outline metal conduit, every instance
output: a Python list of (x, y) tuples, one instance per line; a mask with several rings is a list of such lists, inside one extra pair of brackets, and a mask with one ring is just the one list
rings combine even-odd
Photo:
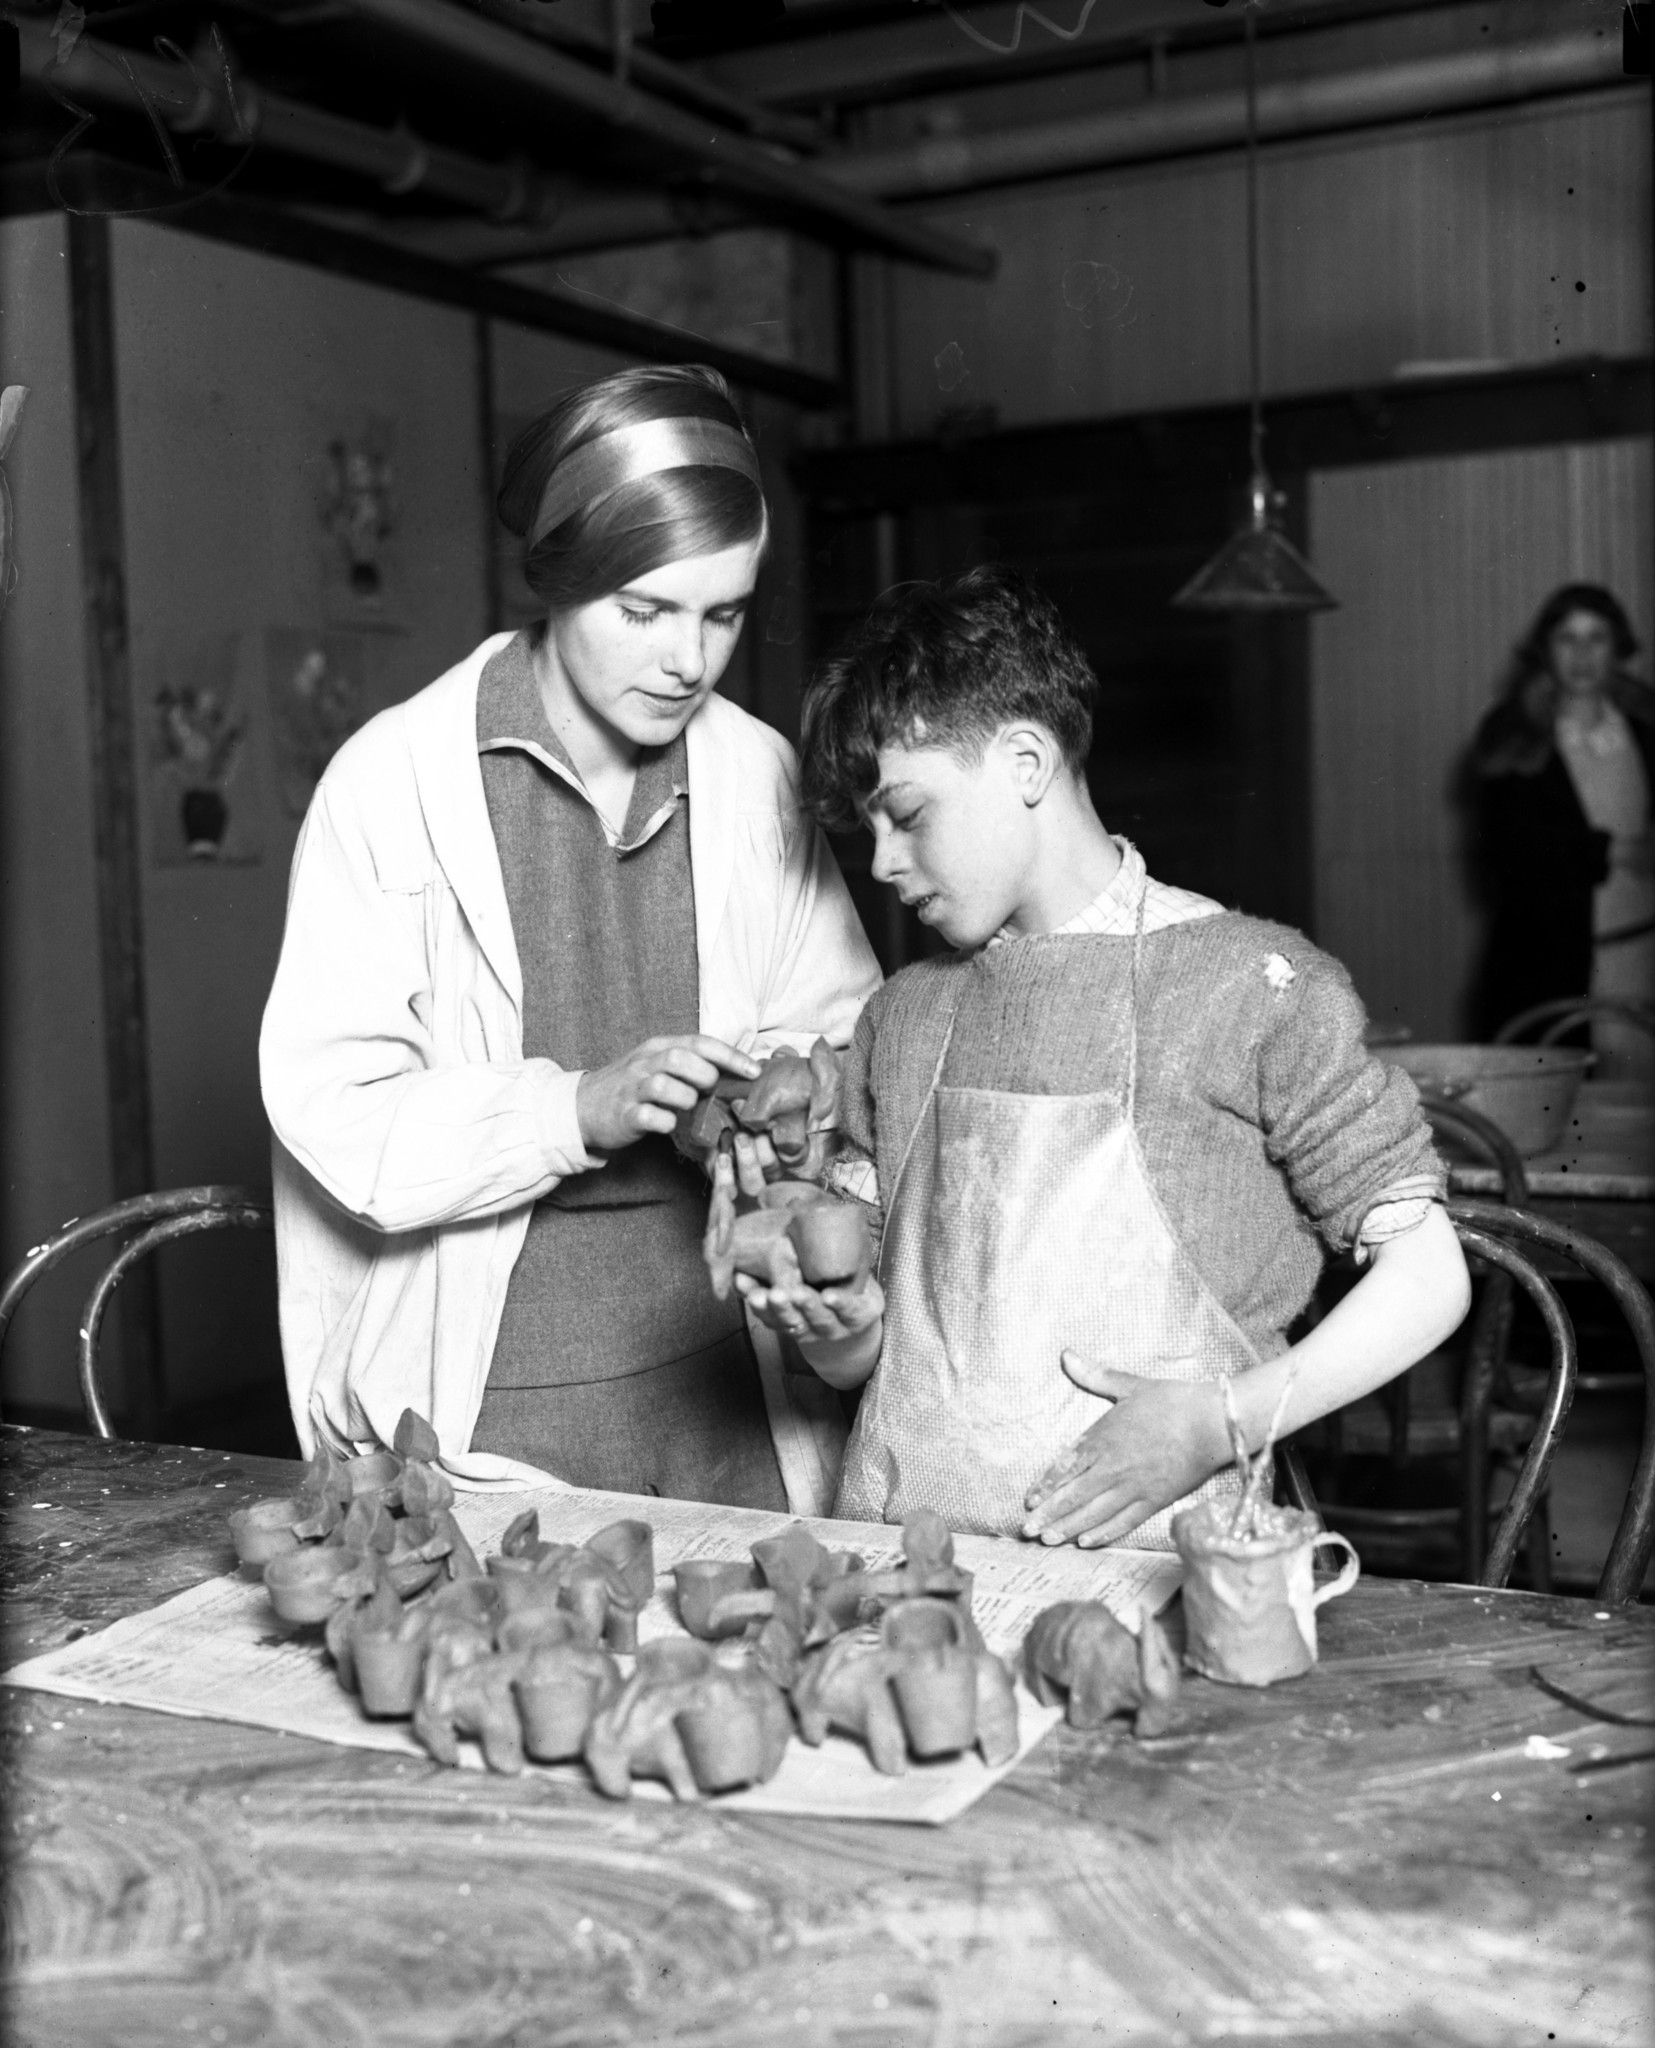
[(560, 207), (554, 187), (519, 164), (491, 165), (424, 141), (408, 129), (382, 130), (254, 88), (239, 76), (227, 81), (221, 66), (204, 58), (193, 67), (101, 43), (83, 34), (65, 62), (59, 63), (49, 30), (21, 24), (23, 76), (70, 98), (140, 113), (145, 100), (164, 124), (181, 132), (211, 133), (230, 145), (256, 141), (281, 152), (369, 178), (388, 191), (401, 194), (416, 190), (494, 218), (549, 222)]
[[(1241, 145), (1246, 135), (1246, 94), (1241, 91), (1155, 99), (1139, 107), (997, 131), (934, 138), (898, 147), (817, 160), (820, 170), (851, 188), (884, 199), (908, 199)], [(1619, 36), (1582, 31), (1523, 48), (1485, 49), (1260, 87), (1256, 106), (1260, 138), (1269, 141), (1485, 106), (1543, 95), (1622, 84)]]
[(517, 91), (532, 91), (551, 109), (593, 121), (617, 136), (636, 136), (702, 169), (723, 189), (786, 212), (815, 234), (960, 274), (986, 277), (996, 266), (996, 254), (987, 247), (892, 213), (813, 167), (805, 167), (779, 151), (712, 126), (708, 121), (597, 72), (549, 47), (444, 0), (342, 0), (357, 18), (501, 80)]

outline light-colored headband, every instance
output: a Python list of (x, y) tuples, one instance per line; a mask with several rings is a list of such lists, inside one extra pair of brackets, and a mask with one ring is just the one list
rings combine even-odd
[(696, 417), (679, 417), (648, 421), (614, 430), (583, 445), (556, 467), (544, 491), (530, 535), (531, 547), (573, 514), (627, 484), (650, 474), (685, 467), (715, 467), (736, 470), (762, 489), (756, 453), (742, 432), (722, 422)]

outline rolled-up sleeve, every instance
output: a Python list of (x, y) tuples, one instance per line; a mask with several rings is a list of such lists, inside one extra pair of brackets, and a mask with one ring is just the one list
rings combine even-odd
[(1260, 1112), (1269, 1155), (1284, 1169), (1296, 1197), (1331, 1245), (1350, 1246), (1375, 1200), (1390, 1191), (1441, 1197), (1447, 1182), (1412, 1080), (1398, 1067), (1378, 1060), (1364, 1045), (1365, 1013), (1345, 971), (1326, 954), (1296, 959), (1292, 982), (1277, 993), (1259, 1051)]
[(446, 883), (400, 889), (384, 885), (348, 785), (325, 778), (314, 799), (296, 851), (282, 951), (261, 1034), (261, 1079), (267, 1115), (278, 1139), (346, 1212), (383, 1232), (402, 1232), (485, 1217), (534, 1201), (567, 1175), (596, 1165), (581, 1145), (575, 1101), (579, 1077), (542, 1058), (504, 1062), (442, 1054), (432, 1030), (434, 992), (430, 950), (431, 893)]

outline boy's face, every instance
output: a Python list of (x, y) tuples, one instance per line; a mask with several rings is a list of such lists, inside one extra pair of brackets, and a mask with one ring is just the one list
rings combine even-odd
[(887, 746), (879, 752), (880, 783), (860, 809), (874, 840), (872, 872), (876, 880), (893, 886), (904, 902), (956, 949), (974, 949), (1015, 918), (1026, 890), (1032, 852), (1030, 818), (1009, 749), (997, 738), (975, 760), (938, 745)]

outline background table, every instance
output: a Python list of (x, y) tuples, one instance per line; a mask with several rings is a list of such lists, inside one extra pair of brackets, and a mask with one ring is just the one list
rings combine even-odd
[[(742, 1817), (705, 1806), (615, 1805), (575, 1787), (461, 1772), (244, 1729), (6, 1690), (11, 2033), (15, 2048), (229, 2044), (229, 2048), (773, 2048), (1059, 2048), (1291, 2039), (1295, 2044), (1620, 2043), (1648, 2040), (1655, 1993), (1646, 1831), (1655, 1731), (1588, 1716), (1541, 1689), (1532, 1672), (1610, 1714), (1648, 1716), (1655, 1674), (1655, 1615), (1578, 1601), (1370, 1580), (1322, 1611), (1324, 1663), (1305, 1679), (1259, 1694), (1189, 1680), (1183, 1729), (1155, 1744), (1059, 1731), (965, 1817), (943, 1831)], [(229, 1568), (228, 1510), (294, 1484), (296, 1467), (208, 1452), (4, 1431), (8, 1664)]]
[[(1583, 1083), (1567, 1133), (1559, 1146), (1524, 1161), (1534, 1210), (1596, 1238), (1618, 1254), (1646, 1283), (1655, 1282), (1655, 1093), (1640, 1083)], [(1451, 1160), (1450, 1180), (1453, 1193), (1492, 1197), (1502, 1194), (1501, 1177), (1491, 1165), (1465, 1160), (1451, 1141), (1445, 1148)]]

